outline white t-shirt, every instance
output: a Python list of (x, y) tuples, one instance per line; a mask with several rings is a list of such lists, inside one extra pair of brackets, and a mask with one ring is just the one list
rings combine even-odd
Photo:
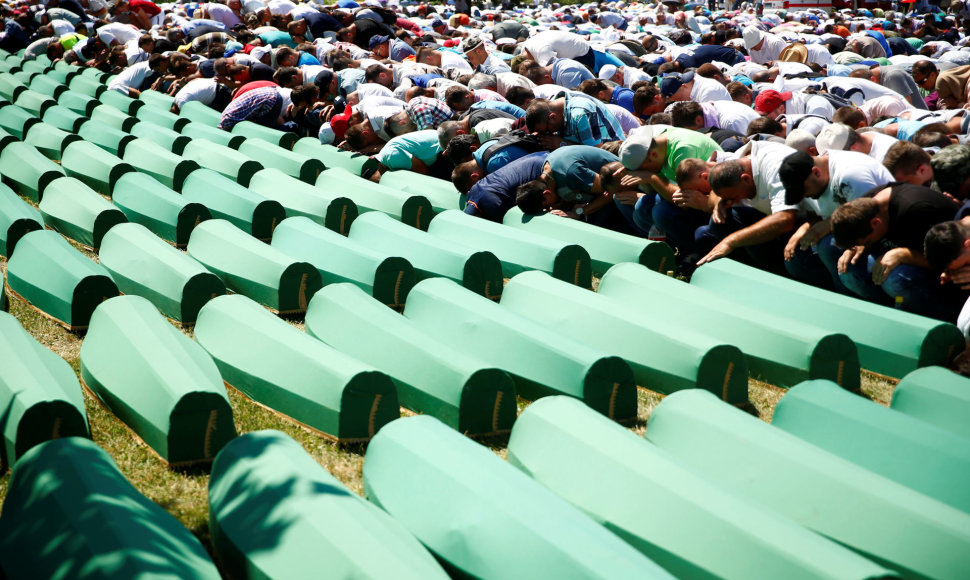
[(535, 84), (528, 78), (513, 72), (504, 72), (495, 74), (496, 82), (497, 92), (504, 97), (511, 88), (516, 86), (534, 90)]
[(763, 33), (763, 42), (760, 50), (750, 50), (749, 54), (751, 61), (760, 64), (764, 64), (769, 61), (777, 61), (782, 51), (790, 44), (776, 35), (768, 33)]
[(513, 119), (497, 118), (479, 122), (474, 128), (474, 132), (479, 138), (479, 142), (482, 143), (501, 136), (509, 132), (511, 125), (515, 122)]
[(132, 41), (137, 42), (141, 35), (141, 31), (130, 25), (116, 22), (102, 25), (97, 31), (102, 32), (102, 31), (111, 33), (120, 44), (127, 44)]
[(440, 51), (441, 57), (441, 68), (446, 70), (451, 69), (465, 70), (469, 72), (473, 72), (473, 69), (466, 59), (452, 52), (446, 50), (444, 51)]
[(785, 189), (781, 181), (779, 171), (783, 161), (797, 150), (783, 144), (777, 143), (756, 141), (751, 143), (750, 155), (752, 163), (752, 170), (757, 192), (753, 199), (745, 200), (746, 204), (768, 215), (784, 211), (796, 210), (798, 206), (785, 204)]
[(724, 86), (718, 81), (704, 77), (695, 74), (693, 82), (694, 83), (690, 93), (690, 100), (696, 102), (719, 101), (732, 101), (730, 94)]
[(206, 78), (197, 78), (189, 82), (178, 91), (174, 98), (174, 104), (181, 109), (187, 102), (194, 101), (199, 101), (209, 106), (214, 100), (217, 92), (217, 84), (214, 79)]
[(858, 198), (873, 188), (890, 183), (895, 180), (884, 166), (866, 154), (853, 151), (842, 151), (832, 150), (828, 152), (829, 162), (829, 183), (824, 193), (816, 200), (808, 200), (814, 201), (819, 215), (824, 218), (830, 217), (837, 207), (847, 202)]
[(877, 132), (873, 132), (869, 135), (873, 135), (872, 144), (868, 156), (882, 164), (888, 151), (899, 140), (897, 139), (885, 134)]
[(356, 90), (359, 100), (362, 100), (369, 97), (394, 97), (393, 92), (385, 86), (375, 83), (363, 83), (358, 85)]
[(822, 96), (796, 92), (792, 94), (792, 98), (786, 101), (785, 113), (789, 115), (802, 114), (818, 115), (830, 121), (834, 115), (835, 109), (829, 101)]
[(702, 104), (705, 109), (712, 107), (716, 110), (718, 121), (718, 128), (735, 131), (743, 135), (747, 133), (748, 125), (754, 120), (761, 117), (751, 107), (732, 100), (733, 101), (719, 101)]
[[(873, 99), (882, 96), (899, 96), (899, 94), (893, 90), (866, 79), (847, 77), (827, 77), (819, 80), (831, 93), (833, 88), (839, 88), (845, 91), (849, 91), (853, 89), (860, 89), (865, 100)], [(851, 100), (855, 101), (859, 99), (850, 97)]]
[(130, 88), (141, 86), (145, 79), (151, 72), (149, 68), (149, 63), (146, 61), (128, 67), (123, 71), (109, 83), (108, 88), (123, 93), (127, 95)]
[(569, 31), (546, 31), (538, 33), (526, 40), (522, 44), (523, 49), (528, 51), (541, 66), (548, 66), (557, 58), (573, 59), (584, 55), (591, 49), (589, 43), (579, 35)]

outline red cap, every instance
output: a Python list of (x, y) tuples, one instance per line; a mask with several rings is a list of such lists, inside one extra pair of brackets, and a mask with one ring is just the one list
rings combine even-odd
[(350, 119), (353, 113), (352, 107), (347, 106), (343, 114), (333, 116), (330, 120), (330, 126), (336, 136), (335, 143), (338, 143), (343, 140), (345, 132), (348, 128)]
[(755, 100), (754, 108), (757, 113), (764, 115), (773, 111), (783, 103), (792, 98), (792, 92), (789, 91), (780, 93), (772, 89), (768, 89), (760, 92)]

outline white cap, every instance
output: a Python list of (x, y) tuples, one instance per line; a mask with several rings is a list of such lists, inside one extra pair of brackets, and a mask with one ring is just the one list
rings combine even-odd
[(318, 136), (322, 144), (334, 144), (336, 137), (335, 133), (331, 127), (330, 123), (325, 123), (320, 128)]
[(803, 129), (795, 128), (787, 136), (785, 144), (790, 147), (799, 151), (808, 153), (808, 149), (814, 146), (818, 147), (818, 143), (816, 137), (811, 133)]
[(619, 69), (614, 65), (609, 64), (602, 66), (598, 74), (598, 78), (606, 80), (612, 79), (612, 78), (616, 73)]
[(271, 47), (265, 46), (259, 46), (252, 49), (249, 55), (258, 61), (271, 52)]
[(818, 151), (819, 155), (824, 155), (830, 150), (844, 150), (849, 140), (850, 129), (847, 125), (840, 123), (834, 123), (823, 128), (816, 138), (815, 144)]
[(650, 125), (638, 128), (637, 134), (626, 139), (620, 148), (619, 155), (622, 165), (629, 170), (638, 170), (646, 159), (652, 144), (655, 133)]
[(762, 38), (762, 31), (754, 26), (749, 26), (744, 29), (742, 35), (746, 50), (750, 50), (760, 42)]

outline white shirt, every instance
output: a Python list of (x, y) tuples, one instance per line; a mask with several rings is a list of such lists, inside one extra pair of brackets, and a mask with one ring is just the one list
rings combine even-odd
[(359, 101), (369, 97), (394, 97), (393, 92), (385, 86), (375, 83), (363, 83), (358, 85), (356, 90)]
[(773, 61), (777, 60), (781, 53), (789, 44), (776, 35), (769, 33), (763, 33), (763, 42), (760, 50), (750, 50), (749, 54), (751, 61), (759, 64), (764, 64), (769, 61)]
[(605, 105), (615, 117), (623, 130), (624, 134), (628, 134), (628, 132), (641, 126), (640, 122), (636, 116), (622, 106), (610, 103), (605, 103)]
[(504, 97), (511, 88), (516, 86), (534, 90), (535, 84), (528, 78), (513, 72), (503, 72), (495, 74), (497, 92)]
[(109, 83), (108, 88), (123, 93), (127, 95), (130, 88), (140, 87), (144, 81), (151, 72), (149, 68), (149, 63), (145, 61), (134, 65), (130, 66), (123, 71)]
[(710, 79), (694, 74), (693, 86), (690, 93), (690, 100), (696, 102), (719, 101), (732, 101), (730, 94), (724, 86), (719, 82), (713, 79)]
[(573, 59), (584, 55), (591, 49), (589, 43), (579, 35), (569, 31), (546, 31), (538, 33), (521, 43), (523, 49), (527, 50), (541, 66), (548, 66), (557, 58), (564, 58)]
[(735, 101), (714, 101), (716, 102), (702, 103), (702, 107), (706, 112), (710, 106), (716, 111), (718, 121), (717, 128), (735, 131), (743, 135), (747, 134), (748, 125), (754, 120), (761, 117), (751, 107)]
[(882, 164), (865, 154), (853, 151), (841, 151), (833, 150), (828, 152), (829, 162), (829, 181), (828, 186), (819, 199), (813, 201), (819, 215), (824, 218), (830, 217), (836, 208), (845, 203), (860, 197), (871, 189), (894, 181), (893, 177)]
[[(871, 99), (882, 96), (899, 96), (899, 94), (891, 89), (875, 83), (870, 80), (850, 77), (827, 77), (820, 80), (820, 81), (830, 93), (833, 88), (839, 88), (847, 92), (853, 89), (860, 89), (865, 100)], [(849, 97), (854, 101), (860, 101), (861, 105), (861, 99)]]
[(217, 92), (217, 84), (214, 79), (204, 78), (198, 78), (189, 82), (178, 91), (174, 98), (174, 104), (181, 109), (187, 102), (194, 101), (199, 101), (209, 106), (214, 100)]
[(466, 59), (450, 51), (440, 51), (441, 57), (441, 68), (446, 70), (451, 69), (465, 70), (469, 72), (473, 72), (473, 69)]
[(483, 143), (487, 141), (501, 136), (509, 132), (511, 125), (516, 121), (512, 119), (498, 118), (480, 122), (474, 128), (474, 132), (479, 138), (479, 142)]
[(783, 211), (796, 210), (798, 206), (785, 204), (785, 189), (781, 181), (779, 170), (784, 159), (797, 151), (783, 144), (777, 143), (756, 141), (751, 143), (750, 155), (752, 164), (752, 170), (757, 192), (755, 198), (746, 200), (746, 204), (768, 215)]
[(885, 134), (877, 132), (872, 132), (868, 134), (873, 136), (872, 143), (868, 156), (882, 164), (888, 151), (899, 140), (897, 139)]

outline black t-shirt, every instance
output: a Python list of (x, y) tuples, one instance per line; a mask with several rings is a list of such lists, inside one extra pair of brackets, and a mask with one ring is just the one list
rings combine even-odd
[(356, 27), (355, 44), (365, 50), (369, 50), (369, 41), (373, 36), (384, 35), (393, 36), (393, 31), (385, 25), (369, 18), (360, 18), (355, 21)]
[(483, 108), (479, 109), (470, 109), (463, 115), (459, 118), (469, 118), (469, 127), (473, 128), (483, 121), (501, 118), (515, 120), (516, 118), (507, 112), (496, 109), (488, 109)]
[[(885, 240), (898, 247), (904, 247), (916, 252), (922, 253), (925, 236), (929, 229), (939, 223), (952, 220), (959, 207), (959, 203), (947, 196), (931, 188), (905, 183), (890, 184), (891, 190), (889, 205), (889, 223)], [(867, 192), (866, 197), (873, 197), (886, 187), (884, 186)]]
[(682, 64), (685, 69), (701, 67), (701, 65), (715, 61), (723, 62), (729, 65), (734, 65), (744, 61), (744, 57), (741, 53), (734, 49), (729, 47), (718, 45), (704, 45), (691, 49), (677, 57), (676, 61)]
[(316, 12), (318, 13), (306, 13), (302, 18), (306, 21), (308, 30), (315, 39), (324, 37), (324, 33), (328, 31), (337, 32), (343, 27), (339, 20), (328, 14)]

